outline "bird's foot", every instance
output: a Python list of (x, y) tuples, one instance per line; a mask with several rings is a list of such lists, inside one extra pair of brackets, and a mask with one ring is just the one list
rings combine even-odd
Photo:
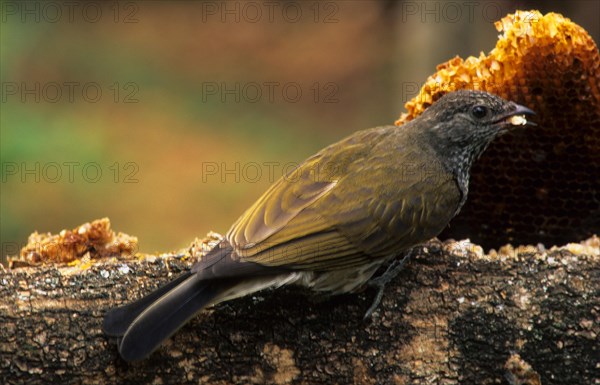
[(378, 306), (383, 296), (386, 285), (397, 276), (400, 271), (404, 268), (404, 266), (409, 259), (418, 252), (418, 247), (415, 247), (408, 252), (402, 259), (395, 259), (387, 268), (383, 274), (367, 282), (367, 286), (376, 287), (377, 289), (377, 293), (371, 305), (362, 319), (367, 319), (371, 317), (372, 314)]

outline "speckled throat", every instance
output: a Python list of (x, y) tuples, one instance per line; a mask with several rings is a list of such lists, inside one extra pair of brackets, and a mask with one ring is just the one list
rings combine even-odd
[(453, 151), (444, 164), (448, 167), (447, 169), (455, 175), (462, 196), (455, 215), (459, 213), (467, 198), (469, 187), (470, 171), (473, 164), (482, 154), (491, 142), (492, 141), (477, 141), (471, 145), (458, 148), (457, 151)]

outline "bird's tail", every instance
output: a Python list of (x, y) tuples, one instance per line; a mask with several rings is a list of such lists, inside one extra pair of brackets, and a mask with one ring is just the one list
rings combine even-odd
[(224, 301), (243, 296), (271, 286), (279, 286), (293, 281), (298, 278), (298, 274), (292, 274), (257, 277), (250, 279), (231, 278), (207, 280), (200, 280), (196, 274), (187, 272), (173, 281), (135, 302), (109, 311), (105, 316), (103, 327), (105, 334), (120, 337), (119, 352), (123, 359), (127, 361), (135, 361), (143, 359), (149, 355), (196, 314), (205, 307)]
[(186, 272), (174, 280), (161, 287), (144, 297), (132, 303), (116, 308), (112, 309), (106, 313), (103, 324), (103, 330), (108, 336), (122, 337), (133, 322), (144, 310), (169, 291), (176, 287), (181, 283), (191, 276), (191, 272)]
[(229, 280), (202, 281), (194, 274), (186, 273), (174, 281), (158, 289), (147, 296), (131, 304), (111, 310), (105, 316), (103, 327), (106, 334), (120, 337), (119, 350), (120, 355), (127, 361), (136, 361), (145, 358), (203, 308), (214, 303), (217, 297), (236, 285)]

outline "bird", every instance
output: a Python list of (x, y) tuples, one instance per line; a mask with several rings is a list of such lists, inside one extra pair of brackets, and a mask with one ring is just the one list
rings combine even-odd
[[(356, 291), (371, 280), (380, 290), (368, 313), (378, 305), (385, 286), (399, 270), (412, 249), (438, 235), (458, 213), (468, 197), (470, 168), (494, 138), (516, 127), (532, 124), (525, 116), (535, 114), (528, 108), (484, 91), (460, 90), (445, 94), (414, 119), (401, 126), (382, 126), (359, 131), (323, 149), (277, 180), (232, 226), (220, 242), (182, 275), (135, 302), (109, 310), (104, 317), (103, 330), (108, 336), (118, 337), (118, 352), (125, 361), (138, 361), (147, 357), (167, 339), (204, 308), (265, 289), (291, 284), (301, 285), (321, 293), (338, 294)], [(370, 280), (377, 270), (386, 264), (390, 264), (384, 275)]]

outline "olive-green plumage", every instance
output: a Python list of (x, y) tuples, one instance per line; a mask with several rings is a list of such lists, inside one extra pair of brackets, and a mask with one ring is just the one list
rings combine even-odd
[(305, 285), (315, 290), (336, 293), (351, 291), (367, 282), (381, 265), (440, 233), (464, 203), (468, 190), (468, 173), (473, 162), (496, 136), (516, 124), (510, 117), (533, 113), (528, 109), (484, 92), (460, 91), (445, 95), (418, 118), (400, 127), (386, 126), (360, 131), (318, 152), (270, 187), (233, 225), (222, 242), (182, 277), (132, 304), (115, 309), (106, 314), (104, 329), (109, 334), (121, 337), (119, 351), (126, 360), (143, 359), (202, 308), (272, 286), (294, 283)]
[(386, 258), (395, 252), (425, 241), (439, 233), (446, 225), (458, 209), (461, 193), (451, 172), (443, 168), (433, 149), (427, 146), (411, 150), (412, 137), (417, 135), (412, 124), (404, 128), (380, 127), (362, 131), (323, 150), (307, 160), (293, 172), (276, 183), (233, 225), (225, 238), (240, 251), (241, 260), (258, 263), (268, 266), (281, 266), (318, 271), (363, 265), (376, 258)]

